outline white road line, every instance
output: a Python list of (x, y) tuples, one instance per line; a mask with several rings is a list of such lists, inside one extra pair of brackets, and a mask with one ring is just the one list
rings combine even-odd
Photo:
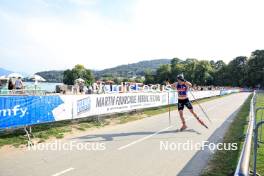
[[(119, 147), (118, 150), (122, 150), (133, 145), (143, 141), (152, 137), (160, 133), (161, 132), (162, 132), (170, 128), (174, 127), (174, 125), (170, 125), (172, 126), (167, 127), (156, 132), (152, 134), (139, 139), (132, 142), (126, 145)], [(187, 121), (191, 119), (191, 117), (189, 117), (184, 120)]]
[(168, 127), (167, 127), (152, 134), (139, 139), (128, 144), (120, 147), (119, 146), (118, 150), (122, 150), (135, 144), (143, 141), (149, 138), (151, 138), (151, 137), (156, 135), (163, 131), (164, 131), (175, 126), (172, 125)]
[(59, 176), (66, 173), (67, 172), (74, 170), (74, 168), (70, 168), (66, 169), (57, 173), (56, 173), (51, 176)]

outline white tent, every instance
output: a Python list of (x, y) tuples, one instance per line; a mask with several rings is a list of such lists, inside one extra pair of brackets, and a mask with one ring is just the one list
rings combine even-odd
[(18, 77), (23, 78), (23, 76), (19, 73), (12, 73), (10, 74), (6, 77), (11, 78), (20, 78)]
[(79, 78), (74, 81), (78, 82), (85, 82), (85, 80), (81, 78)]
[(0, 76), (0, 80), (8, 80), (9, 78), (5, 76)]
[(38, 75), (35, 74), (29, 77), (29, 79), (31, 79), (35, 81), (35, 88), (36, 90), (36, 86), (38, 85), (38, 82), (45, 82), (46, 80), (42, 77)]
[(29, 78), (36, 81), (40, 81), (45, 82), (46, 80), (42, 77), (38, 75), (34, 74), (36, 75), (33, 75)]

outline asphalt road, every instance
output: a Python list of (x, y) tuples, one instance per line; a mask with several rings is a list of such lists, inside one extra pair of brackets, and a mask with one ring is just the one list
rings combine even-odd
[[(249, 93), (237, 93), (207, 102), (201, 104), (207, 112), (212, 121), (212, 125), (207, 121), (199, 107), (195, 105), (194, 109), (208, 125), (209, 129), (202, 127), (191, 115), (186, 108), (184, 112), (187, 121), (188, 129), (179, 133), (180, 123), (177, 111), (171, 112), (171, 124), (169, 126), (168, 113), (162, 114), (125, 124), (106, 127), (87, 132), (81, 135), (57, 141), (51, 141), (53, 148), (50, 146), (40, 146), (36, 151), (20, 150), (16, 151), (2, 152), (0, 158), (0, 176), (57, 176), (61, 175), (66, 176), (162, 176), (189, 175), (199, 175), (200, 171), (207, 163), (208, 159), (214, 151), (210, 151), (207, 147), (205, 150), (197, 150), (194, 146), (200, 144), (204, 141), (215, 142), (219, 142), (225, 131), (232, 120), (234, 115), (249, 95)], [(61, 150), (55, 148), (55, 142), (61, 146)], [(73, 150), (68, 149), (71, 142)], [(65, 145), (66, 150), (62, 150), (63, 145)]]

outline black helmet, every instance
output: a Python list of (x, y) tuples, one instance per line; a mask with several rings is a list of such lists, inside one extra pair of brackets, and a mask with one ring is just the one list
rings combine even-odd
[(185, 81), (183, 74), (179, 74), (178, 76), (177, 74), (177, 79), (183, 81)]

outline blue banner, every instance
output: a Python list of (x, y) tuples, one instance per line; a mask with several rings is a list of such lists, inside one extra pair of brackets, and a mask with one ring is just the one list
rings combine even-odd
[(62, 104), (63, 102), (60, 97), (61, 96), (0, 96), (0, 128), (11, 128), (23, 126), (49, 122), (55, 121), (52, 111), (55, 108)]

